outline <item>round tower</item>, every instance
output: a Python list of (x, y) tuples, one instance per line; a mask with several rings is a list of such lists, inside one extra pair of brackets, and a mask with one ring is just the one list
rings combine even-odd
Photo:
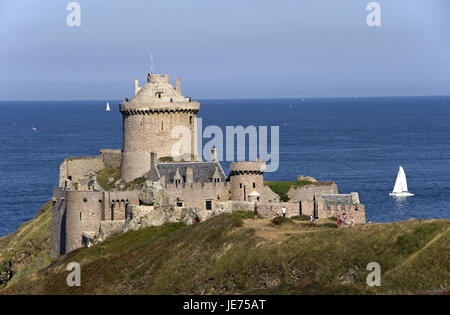
[(175, 143), (180, 142), (181, 134), (176, 138), (172, 138), (172, 132), (175, 128), (188, 131), (190, 146), (189, 150), (183, 147), (184, 151), (180, 153), (186, 159), (197, 159), (197, 141), (196, 136), (197, 114), (201, 104), (184, 97), (181, 92), (180, 79), (176, 79), (176, 88), (169, 84), (169, 75), (149, 74), (145, 85), (140, 87), (136, 78), (135, 85), (135, 95), (130, 101), (120, 104), (120, 111), (123, 116), (123, 152), (121, 166), (121, 178), (128, 182), (142, 176), (150, 170), (151, 164), (150, 154), (155, 153), (157, 158), (174, 159), (180, 156), (172, 156), (172, 149)]
[(243, 201), (249, 201), (249, 195), (256, 195), (255, 193), (262, 195), (264, 187), (264, 182), (263, 175), (265, 168), (265, 162), (258, 160), (255, 162), (230, 162), (230, 180), (231, 196), (232, 200)]

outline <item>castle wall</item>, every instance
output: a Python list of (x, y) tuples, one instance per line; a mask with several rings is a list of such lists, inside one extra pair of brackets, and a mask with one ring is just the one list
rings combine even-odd
[[(53, 201), (51, 231), (51, 256), (55, 259), (58, 255), (67, 253), (81, 247), (83, 243), (83, 234), (94, 234), (98, 232), (102, 221), (120, 221), (125, 219), (125, 211), (128, 204), (139, 205), (139, 190), (129, 191), (107, 192), (65, 190), (57, 186), (54, 191)], [(110, 223), (115, 226), (115, 223)]]
[(59, 187), (55, 187), (52, 200), (52, 215), (50, 231), (51, 232), (50, 253), (51, 258), (57, 258), (61, 254), (65, 253), (66, 238), (65, 235), (66, 234), (65, 225), (66, 211), (66, 191)]
[(107, 193), (109, 198), (110, 204), (110, 213), (106, 212), (103, 217), (107, 220), (125, 220), (126, 205), (130, 204), (135, 205), (139, 205), (139, 195), (140, 191), (135, 190), (133, 191), (125, 191), (109, 192)]
[(120, 167), (122, 158), (122, 152), (121, 150), (103, 149), (102, 149), (100, 153), (100, 155), (102, 158), (106, 167)]
[(314, 184), (298, 187), (295, 190), (292, 186), (287, 194), (289, 201), (293, 202), (297, 202), (305, 200), (313, 200), (315, 194), (338, 194), (338, 187), (334, 182), (329, 184), (325, 184), (315, 185)]
[(104, 168), (105, 164), (101, 156), (88, 156), (84, 157), (76, 157), (68, 158), (63, 161), (60, 166), (60, 170), (59, 187), (66, 187), (67, 180), (70, 182), (74, 189), (81, 190), (86, 190), (89, 188), (87, 187), (89, 180), (89, 174), (94, 173)]
[(159, 158), (168, 157), (172, 157), (172, 148), (175, 143), (179, 141), (181, 135), (176, 138), (172, 138), (172, 130), (178, 126), (184, 126), (190, 130), (191, 142), (191, 154), (194, 154), (196, 140), (195, 136), (196, 114), (188, 111), (170, 112), (157, 111), (150, 114), (145, 112), (134, 115), (123, 114), (123, 138), (124, 148), (123, 159), (121, 167), (121, 173), (122, 179), (129, 181), (142, 176), (150, 170), (150, 160), (149, 156), (150, 152), (155, 152)]
[(260, 196), (264, 193), (265, 189), (264, 187), (263, 172), (265, 168), (265, 162), (258, 160), (253, 162), (234, 162), (230, 163), (230, 181), (231, 199), (241, 201), (248, 201), (248, 195), (253, 191), (258, 192)]
[(174, 184), (167, 184), (163, 187), (165, 192), (169, 198), (169, 202), (175, 204), (179, 201), (183, 202), (183, 207), (188, 207), (197, 208), (201, 210), (206, 210), (206, 200), (211, 201), (212, 209), (214, 209), (216, 202), (228, 200), (230, 196), (227, 184), (223, 182), (216, 183), (210, 182), (212, 183), (195, 183), (179, 185), (178, 187)]
[(141, 152), (123, 152), (121, 167), (121, 178), (128, 182), (133, 180), (136, 178), (141, 177), (145, 174), (150, 171), (151, 167), (150, 156), (150, 152), (139, 151)]
[[(326, 202), (322, 201), (305, 200), (301, 202), (302, 214), (307, 215), (314, 215), (320, 218), (325, 218), (336, 217), (339, 215), (343, 216), (345, 213), (347, 216), (349, 224), (352, 218), (355, 218), (355, 224), (363, 224), (366, 222), (365, 215), (365, 206), (362, 204), (352, 204), (348, 205), (342, 204), (327, 204)], [(315, 215), (314, 207), (316, 202), (317, 213)]]
[(279, 202), (279, 195), (274, 192), (273, 192), (271, 188), (267, 186), (264, 186), (263, 191), (263, 192), (260, 196), (259, 201), (263, 203), (274, 202)]
[(82, 246), (82, 232), (97, 232), (100, 225), (102, 209), (102, 192), (84, 191), (67, 191), (66, 225), (65, 229), (66, 231), (66, 252), (72, 251)]
[[(291, 217), (299, 215), (299, 203), (287, 202), (258, 202), (258, 214), (262, 216), (267, 218), (271, 218), (275, 217), (277, 212), (282, 216), (282, 207), (285, 206), (286, 208), (286, 216)], [(226, 212), (241, 211), (254, 211), (254, 203), (245, 201), (228, 201), (224, 202), (216, 202), (216, 209)]]

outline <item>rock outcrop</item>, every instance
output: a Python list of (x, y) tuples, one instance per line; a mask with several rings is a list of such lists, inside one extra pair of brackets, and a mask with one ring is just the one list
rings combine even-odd
[(164, 207), (168, 205), (168, 198), (165, 194), (162, 185), (158, 182), (146, 181), (144, 187), (139, 195), (139, 200), (142, 205), (158, 207)]

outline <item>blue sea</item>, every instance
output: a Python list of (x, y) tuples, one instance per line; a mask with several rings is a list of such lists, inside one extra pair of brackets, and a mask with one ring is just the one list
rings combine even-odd
[[(405, 220), (412, 218), (450, 218), (450, 97), (398, 97), (392, 98), (287, 99), (243, 99), (201, 100), (199, 116), (203, 118), (203, 128), (209, 125), (280, 126), (280, 164), (277, 172), (265, 174), (265, 178), (271, 180), (295, 180), (297, 175), (312, 176), (321, 181), (336, 181), (341, 193), (358, 192), (362, 203), (366, 205), (367, 218), (375, 222), (385, 222)], [(105, 101), (0, 101), (0, 237), (13, 232), (24, 222), (34, 217), (38, 209), (51, 198), (53, 187), (58, 184), (59, 165), (67, 156), (97, 155), (101, 148), (122, 149), (122, 117), (118, 110), (119, 101), (110, 101), (112, 112), (105, 112)], [(417, 195), (403, 200), (398, 200), (387, 195), (393, 188), (399, 165), (403, 166), (407, 175), (409, 190)], [(224, 162), (224, 169), (228, 173), (228, 164)]]

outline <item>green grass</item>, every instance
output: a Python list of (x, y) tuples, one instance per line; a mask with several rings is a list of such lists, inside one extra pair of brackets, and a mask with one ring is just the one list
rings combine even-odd
[[(97, 172), (97, 183), (106, 191), (110, 191), (116, 189), (115, 184), (120, 178), (120, 168), (107, 167)], [(144, 184), (146, 180), (144, 177), (139, 177), (132, 181), (125, 183), (125, 188), (122, 190), (133, 190), (138, 189), (140, 185)], [(114, 180), (108, 184), (108, 180), (111, 176)]]
[(124, 190), (134, 190), (139, 189), (141, 185), (143, 185), (146, 181), (147, 180), (143, 177), (138, 177), (140, 178), (137, 178), (132, 181), (125, 183), (125, 187)]
[(328, 185), (333, 183), (331, 182), (311, 182), (307, 180), (303, 180), (301, 181), (264, 181), (264, 185), (269, 187), (273, 191), (280, 196), (280, 201), (287, 202), (289, 201), (289, 197), (286, 195), (292, 186), (295, 190), (299, 187), (310, 185)]
[(8, 285), (16, 282), (21, 279), (29, 276), (38, 270), (49, 265), (51, 260), (49, 252), (50, 244), (50, 233), (51, 211), (52, 203), (49, 201), (39, 210), (34, 219), (28, 221), (21, 225), (17, 231), (0, 239), (0, 265), (12, 263), (13, 276)]
[[(97, 172), (97, 176), (96, 179), (98, 184), (106, 191), (110, 191), (114, 189), (115, 187), (115, 182), (119, 180), (120, 178), (120, 168), (108, 167), (105, 168)], [(112, 178), (111, 177), (115, 180), (108, 184), (108, 178)]]

